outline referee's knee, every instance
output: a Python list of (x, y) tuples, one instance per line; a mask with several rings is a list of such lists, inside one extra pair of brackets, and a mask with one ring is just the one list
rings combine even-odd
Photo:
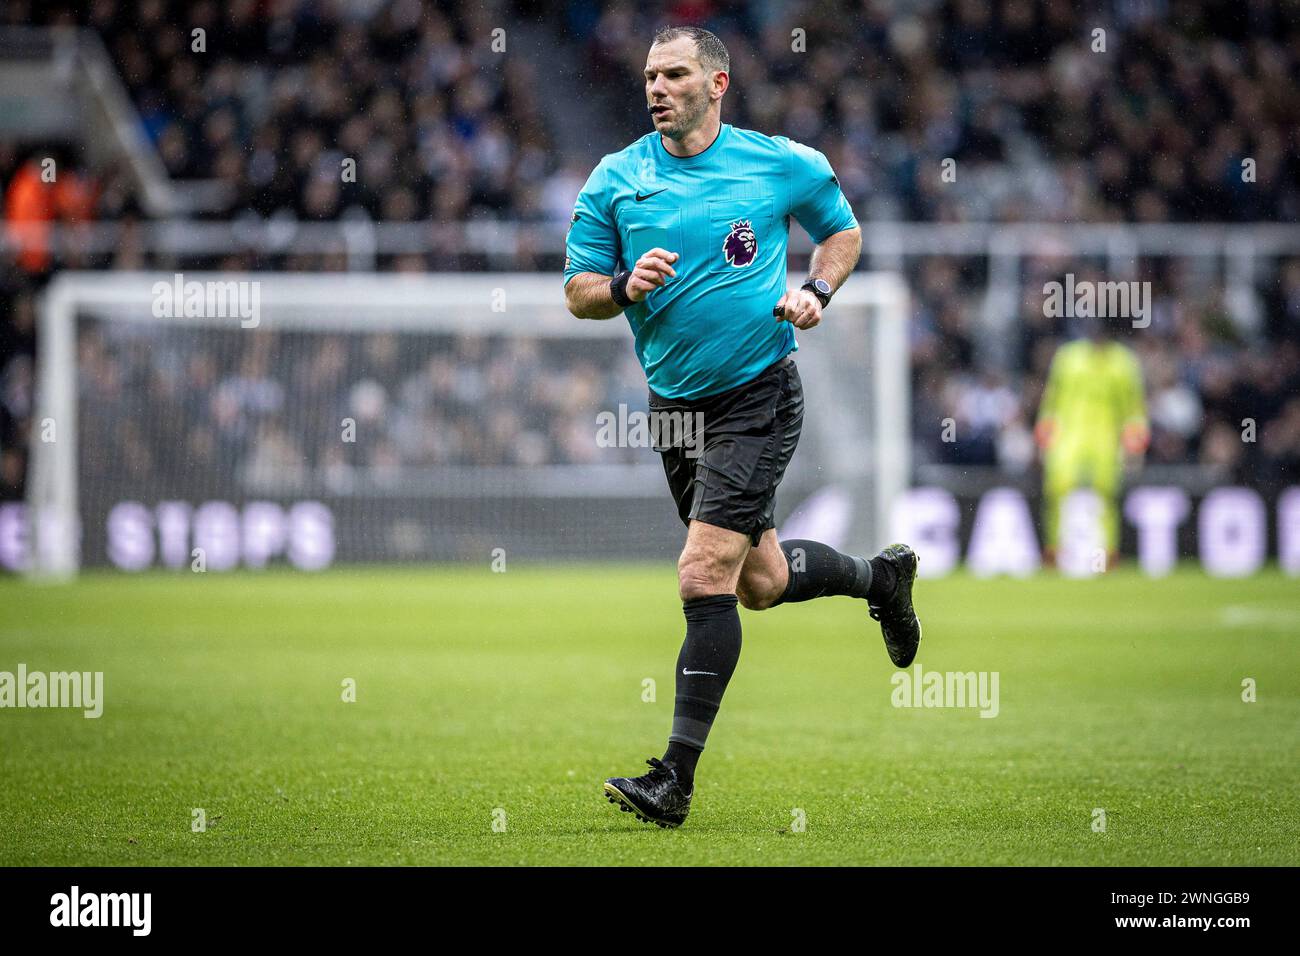
[(710, 574), (702, 570), (692, 569), (684, 569), (679, 571), (679, 593), (683, 602), (733, 591), (723, 575)]
[(724, 562), (712, 556), (684, 554), (678, 565), (679, 591), (682, 601), (686, 601), (726, 593), (735, 593), (735, 571)]

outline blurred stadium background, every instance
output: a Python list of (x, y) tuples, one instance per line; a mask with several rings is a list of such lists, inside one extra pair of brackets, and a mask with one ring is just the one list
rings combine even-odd
[[(1184, 489), (1188, 505), (1177, 535), (1182, 555), (1198, 555), (1196, 507), (1212, 489), (1241, 485), (1260, 497), (1225, 518), (1229, 539), (1245, 528), (1248, 550), (1300, 570), (1300, 503), (1284, 496), (1300, 461), (1300, 104), (1300, 21), (1295, 3), (1063, 2), (668, 3), (659, 19), (709, 25), (729, 43), (736, 83), (724, 102), (724, 121), (792, 137), (825, 151), (864, 227), (863, 270), (901, 273), (909, 291), (910, 447), (897, 455), (930, 523), (906, 529), (961, 557), (983, 495), (1015, 488), (1036, 515), (1040, 481), (1032, 427), (1053, 350), (1081, 330), (1044, 313), (1042, 284), (1065, 275), (1152, 282), (1152, 323), (1122, 336), (1141, 358), (1151, 427), (1151, 447), (1127, 484)], [(638, 75), (650, 26), (630, 3), (203, 2), (8, 2), (0, 8), (0, 170), (7, 227), (0, 264), (0, 566), (16, 571), (33, 563), (24, 502), (32, 489), (41, 293), (64, 270), (195, 272), (543, 273), (558, 278), (572, 201), (597, 159), (645, 132)], [(251, 500), (281, 502), (280, 526), (299, 500), (344, 513), (367, 495), (362, 527), (342, 519), (330, 551), (340, 560), (477, 560), (494, 545), (523, 556), (564, 555), (666, 557), (680, 539), (653, 455), (596, 445), (596, 413), (644, 406), (644, 381), (624, 336), (531, 335), (525, 318), (490, 335), (428, 303), (437, 320), (419, 337), (376, 330), (363, 312), (346, 334), (119, 326), (83, 309), (77, 325), (78, 470), (86, 565), (188, 564), (174, 529), (190, 521), (217, 546)], [(824, 449), (793, 473), (780, 505), (835, 537), (835, 465), (855, 451)], [(642, 503), (589, 504), (613, 484)], [(809, 240), (796, 230), (791, 271), (805, 267)], [(113, 507), (125, 502), (121, 549), (112, 549)], [(858, 475), (880, 466), (867, 434)], [(1139, 551), (1132, 517), (1124, 523), (1123, 553)], [(859, 546), (875, 546), (892, 530), (875, 524)], [(815, 362), (820, 331), (803, 337), (803, 356)], [(343, 419), (357, 422), (357, 441), (337, 440)], [(808, 53), (791, 50), (793, 30), (806, 30)], [(956, 183), (941, 179), (943, 160), (956, 160)], [(1105, 53), (1092, 51), (1095, 28), (1105, 29)], [(391, 488), (422, 489), (396, 503)]]

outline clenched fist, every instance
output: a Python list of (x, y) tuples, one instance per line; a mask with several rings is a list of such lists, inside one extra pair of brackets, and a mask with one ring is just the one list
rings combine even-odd
[(676, 273), (672, 266), (679, 258), (679, 254), (655, 247), (649, 250), (638, 259), (626, 286), (627, 298), (634, 302), (640, 302), (657, 287), (662, 287), (668, 277), (675, 277)]
[(821, 302), (810, 290), (790, 290), (783, 294), (774, 309), (774, 315), (778, 321), (789, 321), (799, 330), (811, 329), (820, 323), (822, 316)]

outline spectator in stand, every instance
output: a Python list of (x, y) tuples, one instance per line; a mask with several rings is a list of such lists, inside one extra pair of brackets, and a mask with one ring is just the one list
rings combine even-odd
[(4, 192), (4, 214), (6, 227), (16, 247), (16, 265), (30, 276), (45, 275), (54, 264), (51, 225), (56, 222), (73, 224), (94, 219), (97, 197), (96, 188), (91, 180), (78, 170), (72, 159), (73, 153), (61, 145), (34, 149), (9, 181)]

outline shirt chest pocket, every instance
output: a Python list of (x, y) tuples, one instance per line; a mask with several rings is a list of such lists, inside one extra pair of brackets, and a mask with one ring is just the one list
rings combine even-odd
[(767, 256), (772, 238), (772, 200), (759, 198), (712, 201), (708, 203), (707, 241), (706, 256), (709, 273), (733, 272), (755, 266)]
[(638, 206), (625, 211), (621, 217), (623, 268), (632, 269), (639, 258), (651, 249), (658, 248), (683, 256), (681, 211), (676, 208), (662, 208)]

